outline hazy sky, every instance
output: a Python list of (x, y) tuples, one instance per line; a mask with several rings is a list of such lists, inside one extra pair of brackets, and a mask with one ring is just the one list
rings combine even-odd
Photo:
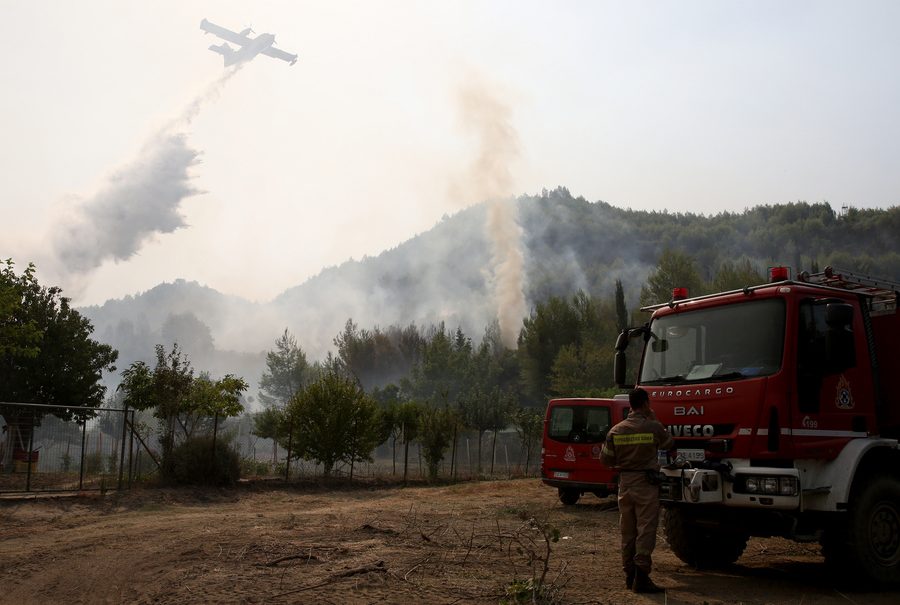
[[(628, 208), (710, 213), (799, 200), (884, 208), (900, 203), (900, 2), (758, 1), (607, 2), (443, 1), (99, 2), (0, 2), (5, 51), (0, 54), (0, 258), (37, 262), (41, 283), (61, 285), (77, 304), (99, 303), (181, 277), (261, 302), (330, 266), (396, 246), (479, 197), (467, 183), (481, 151), (460, 115), (460, 91), (475, 84), (501, 107), (519, 147), (505, 159), (515, 194), (534, 194), (563, 184), (575, 195)], [(206, 48), (220, 41), (198, 29), (202, 18), (231, 29), (275, 33), (278, 48), (300, 55), (296, 65), (261, 56), (224, 80), (223, 59)]]

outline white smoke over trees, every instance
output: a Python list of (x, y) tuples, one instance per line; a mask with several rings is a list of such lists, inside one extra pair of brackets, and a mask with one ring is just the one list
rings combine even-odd
[[(475, 74), (465, 82), (458, 93), (458, 107), (462, 124), (465, 130), (476, 137), (478, 148), (476, 157), (464, 180), (475, 200), (488, 200), (487, 234), (490, 242), (492, 267), (491, 287), (503, 344), (510, 348), (515, 348), (521, 322), (526, 313), (524, 269), (524, 257), (522, 247), (522, 230), (517, 219), (517, 209), (514, 203), (512, 166), (520, 156), (518, 136), (512, 123), (511, 110), (498, 91), (490, 86)], [(466, 199), (461, 194), (460, 185), (456, 183), (454, 195)]]
[(200, 94), (193, 98), (172, 122), (153, 135), (143, 146), (135, 159), (109, 176), (106, 182), (97, 192), (68, 209), (55, 225), (51, 236), (58, 261), (67, 272), (85, 276), (109, 260), (120, 261), (129, 259), (157, 234), (166, 234), (187, 226), (180, 209), (186, 198), (202, 193), (191, 184), (191, 168), (199, 162), (200, 153), (189, 145), (184, 131), (205, 105), (216, 98), (225, 84), (240, 69), (239, 65), (225, 71)]

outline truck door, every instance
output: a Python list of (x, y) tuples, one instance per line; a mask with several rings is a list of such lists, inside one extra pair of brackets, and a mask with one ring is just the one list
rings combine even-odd
[[(845, 301), (832, 299), (802, 299), (798, 311), (796, 361), (796, 401), (792, 416), (790, 431), (797, 458), (834, 458), (849, 439), (866, 436), (874, 428), (871, 373), (860, 308)], [(847, 322), (839, 325), (835, 310), (844, 312)], [(833, 305), (845, 308), (828, 310)]]

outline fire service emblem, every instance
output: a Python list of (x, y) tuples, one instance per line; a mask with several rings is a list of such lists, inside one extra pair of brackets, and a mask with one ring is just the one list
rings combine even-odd
[(855, 404), (853, 398), (849, 382), (844, 375), (841, 375), (836, 387), (836, 396), (835, 403), (837, 408), (845, 410), (853, 409)]
[(564, 456), (564, 460), (570, 462), (574, 462), (576, 458), (575, 459), (575, 454), (574, 450), (572, 446), (568, 446), (566, 449)]

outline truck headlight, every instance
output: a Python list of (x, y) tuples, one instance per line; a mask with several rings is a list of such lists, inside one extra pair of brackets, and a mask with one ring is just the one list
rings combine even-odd
[(779, 495), (788, 496), (795, 496), (798, 492), (798, 481), (796, 477), (779, 477)]
[(745, 476), (739, 476), (735, 483), (735, 491), (739, 493), (758, 494), (785, 496), (796, 496), (799, 491), (799, 485), (798, 478), (790, 476)]

